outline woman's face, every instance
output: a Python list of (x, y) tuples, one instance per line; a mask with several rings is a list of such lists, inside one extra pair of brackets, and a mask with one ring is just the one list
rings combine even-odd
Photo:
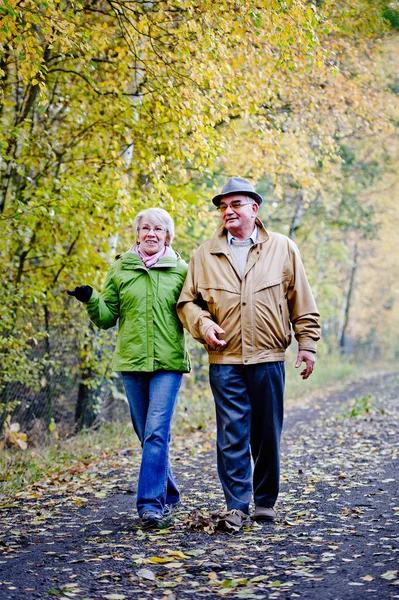
[(164, 228), (158, 225), (155, 225), (147, 220), (143, 220), (139, 227), (138, 236), (138, 242), (141, 248), (146, 254), (151, 255), (155, 254), (161, 250), (169, 240), (168, 234)]

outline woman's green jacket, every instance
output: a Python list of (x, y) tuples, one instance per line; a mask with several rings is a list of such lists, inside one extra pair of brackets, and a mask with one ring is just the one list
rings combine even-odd
[(110, 268), (101, 295), (94, 289), (90, 299), (85, 305), (91, 321), (100, 328), (107, 329), (114, 326), (119, 318), (118, 337), (111, 367), (115, 371), (133, 371), (150, 372), (161, 370), (187, 372), (191, 369), (184, 338), (183, 328), (176, 312), (176, 304), (187, 273), (187, 264), (175, 253), (168, 248), (168, 254), (147, 270), (138, 255), (130, 251), (123, 253)]

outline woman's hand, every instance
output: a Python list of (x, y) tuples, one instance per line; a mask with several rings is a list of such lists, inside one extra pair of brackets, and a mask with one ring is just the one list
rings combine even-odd
[(78, 286), (73, 290), (67, 290), (67, 294), (74, 297), (81, 302), (88, 302), (90, 299), (92, 294), (93, 288), (87, 285), (83, 285), (85, 286)]

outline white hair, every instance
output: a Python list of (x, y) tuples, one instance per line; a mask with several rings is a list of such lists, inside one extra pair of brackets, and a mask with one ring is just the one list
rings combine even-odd
[(151, 225), (155, 226), (159, 226), (163, 227), (166, 231), (168, 235), (170, 245), (174, 236), (174, 223), (171, 217), (167, 211), (163, 209), (159, 208), (149, 208), (138, 213), (134, 219), (133, 224), (133, 230), (137, 237), (142, 221), (147, 219)]

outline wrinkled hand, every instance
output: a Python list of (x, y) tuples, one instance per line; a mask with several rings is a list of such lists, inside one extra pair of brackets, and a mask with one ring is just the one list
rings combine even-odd
[(224, 347), (227, 343), (223, 340), (218, 338), (218, 335), (222, 335), (226, 332), (216, 324), (208, 328), (205, 335), (205, 342), (215, 350), (218, 348)]
[(73, 290), (67, 290), (67, 294), (74, 297), (81, 302), (88, 302), (90, 299), (92, 294), (93, 288), (87, 285), (83, 285), (85, 286), (78, 286)]
[(315, 362), (315, 354), (310, 351), (306, 350), (300, 350), (298, 353), (297, 359), (295, 364), (295, 368), (299, 368), (304, 361), (306, 364), (306, 368), (300, 373), (301, 377), (305, 380), (312, 374)]

